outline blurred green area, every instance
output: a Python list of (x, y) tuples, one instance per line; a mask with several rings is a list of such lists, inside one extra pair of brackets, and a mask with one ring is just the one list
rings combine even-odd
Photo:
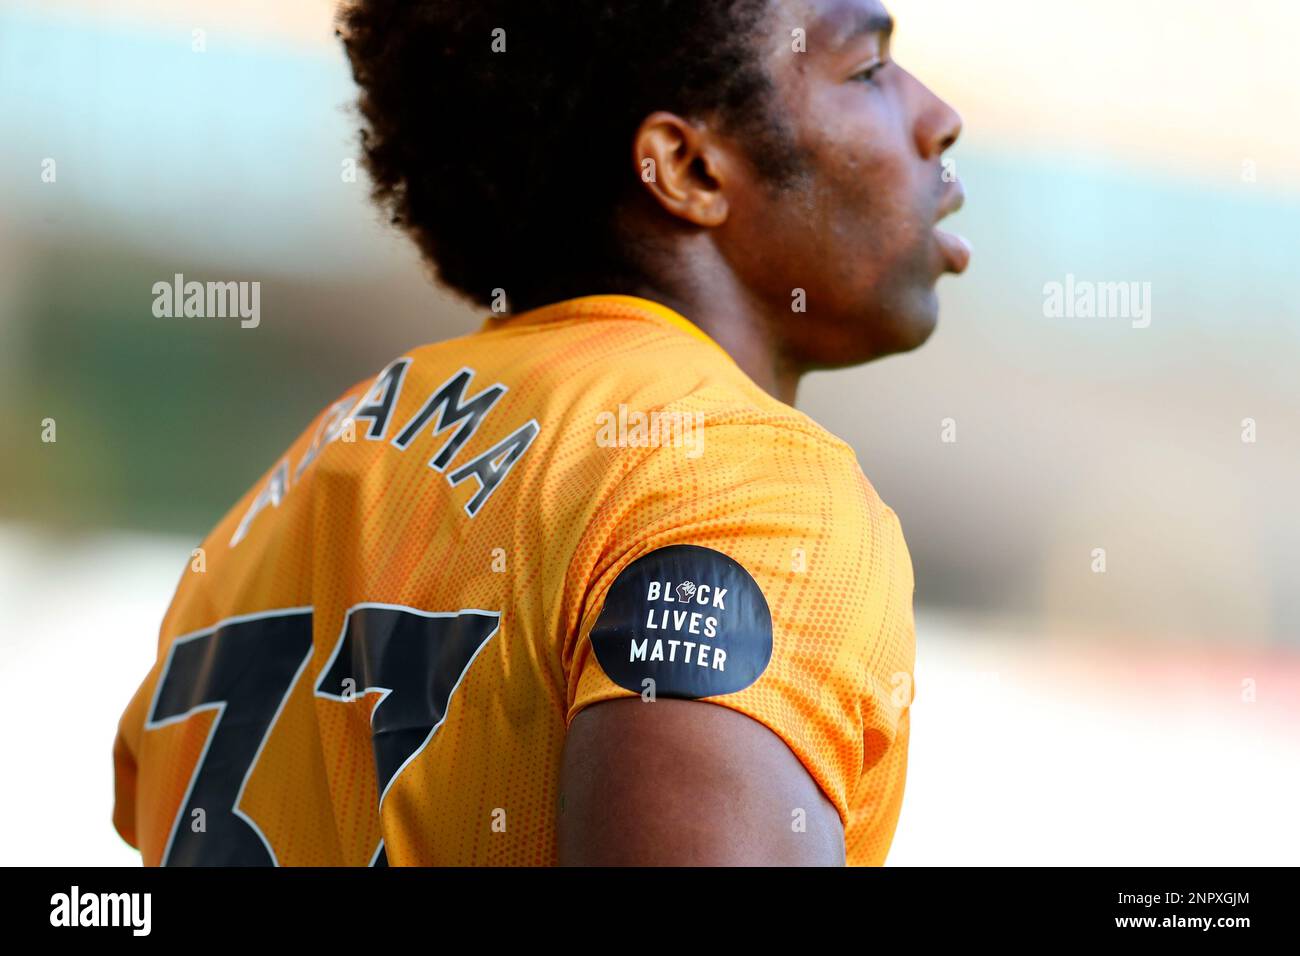
[[(0, 514), (80, 530), (111, 526), (201, 535), (242, 495), (325, 403), (373, 369), (365, 354), (318, 345), (303, 330), (310, 309), (324, 298), (319, 286), (309, 295), (302, 280), (269, 277), (262, 280), (262, 321), (257, 328), (242, 329), (238, 319), (153, 317), (152, 283), (171, 280), (175, 265), (117, 248), (63, 245), (31, 257), (36, 269), (27, 276), (17, 308), (25, 321), (13, 339), (15, 378), (7, 389), (11, 411), (0, 419), (4, 447), (21, 453), (10, 453)], [(42, 421), (55, 420), (57, 442), (41, 444)], [(305, 312), (294, 322), (268, 320), (268, 315)], [(214, 274), (195, 267), (195, 276)]]

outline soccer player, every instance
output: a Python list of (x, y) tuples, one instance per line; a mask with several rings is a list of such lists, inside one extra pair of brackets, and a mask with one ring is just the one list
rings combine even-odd
[(936, 280), (967, 265), (968, 246), (935, 226), (963, 197), (940, 159), (959, 134), (959, 116), (890, 58), (891, 21), (878, 0), (353, 0), (340, 13), (340, 32), (362, 93), (363, 141), (377, 201), (408, 231), (445, 283), (486, 308), (482, 329), (458, 339), (415, 347), (326, 407), (204, 541), (202, 570), (186, 570), (162, 624), (157, 661), (122, 716), (116, 746), (116, 828), (152, 864), (882, 864), (892, 839), (904, 789), (914, 657), (912, 566), (897, 519), (866, 480), (851, 448), (793, 407), (801, 375), (917, 348), (936, 324)]

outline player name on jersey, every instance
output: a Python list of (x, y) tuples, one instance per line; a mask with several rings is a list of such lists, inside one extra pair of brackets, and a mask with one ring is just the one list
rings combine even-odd
[[(474, 436), (507, 387), (498, 383), (482, 390), (466, 401), (464, 397), (476, 373), (472, 368), (464, 367), (439, 385), (388, 442), (390, 446), (404, 452), (423, 433), (439, 434), (455, 424), (456, 428), (427, 463), (432, 470), (443, 474), (462, 447)], [(379, 375), (372, 386), (357, 398), (338, 401), (323, 416), (312, 441), (291, 475), (295, 485), (324, 449), (338, 441), (355, 442), (358, 420), (369, 420), (366, 441), (386, 441), (390, 421), (401, 397), (402, 387), (412, 360), (404, 357), (390, 364)], [(493, 446), (444, 476), (452, 488), (471, 479), (479, 486), (463, 509), (472, 519), (532, 443), (541, 428), (533, 418)], [(255, 518), (267, 507), (278, 507), (290, 489), (289, 458), (282, 458), (248, 508), (231, 539), (230, 547), (236, 547), (247, 534)]]

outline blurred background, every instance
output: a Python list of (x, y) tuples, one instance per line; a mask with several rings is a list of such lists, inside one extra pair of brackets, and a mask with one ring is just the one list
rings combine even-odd
[[(1292, 60), (1300, 6), (1268, 0), (895, 0), (895, 58), (953, 104), (966, 120), (954, 157), (969, 200), (953, 224), (976, 248), (970, 272), (941, 282), (941, 327), (920, 352), (806, 380), (799, 407), (854, 445), (866, 474), (902, 520), (917, 571), (918, 656), (908, 791), (890, 864), (1296, 864), (1300, 859), (1300, 511), (1294, 502), (1300, 459), (1300, 84)], [(0, 24), (0, 647), (4, 864), (133, 864), (139, 857), (111, 829), (111, 748), (117, 717), (152, 662), (159, 623), (192, 548), (325, 404), (411, 346), (473, 330), (481, 317), (430, 283), (412, 246), (370, 206), (358, 158), (352, 85), (325, 0), (3, 0)], [(173, 277), (261, 281), (261, 323), (154, 318), (152, 284)], [(1078, 281), (1150, 283), (1150, 320), (1050, 316), (1044, 287)]]

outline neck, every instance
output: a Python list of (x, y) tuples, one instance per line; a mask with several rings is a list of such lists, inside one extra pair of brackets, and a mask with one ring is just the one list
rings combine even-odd
[(790, 361), (783, 351), (779, 337), (780, 317), (772, 315), (762, 302), (735, 281), (729, 270), (716, 270), (708, 282), (698, 275), (690, 277), (691, 281), (677, 283), (645, 281), (637, 282), (627, 292), (659, 302), (683, 315), (713, 339), (760, 388), (791, 407), (795, 404), (798, 386), (805, 369)]

